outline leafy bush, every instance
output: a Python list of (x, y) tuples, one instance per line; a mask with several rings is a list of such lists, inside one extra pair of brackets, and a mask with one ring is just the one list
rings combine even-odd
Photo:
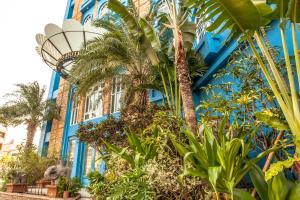
[(68, 191), (70, 197), (75, 197), (76, 195), (82, 187), (82, 184), (80, 183), (80, 179), (76, 177), (69, 179), (65, 177), (60, 177), (57, 184), (59, 195), (62, 196), (64, 191)]
[(36, 183), (36, 182), (44, 177), (44, 173), (48, 167), (57, 163), (58, 159), (55, 157), (41, 157), (37, 154), (36, 149), (35, 147), (27, 148), (26, 149), (24, 145), (20, 145), (16, 148), (18, 149), (17, 153), (13, 156), (11, 156), (3, 157), (0, 162), (0, 178), (11, 181), (13, 180), (9, 180), (9, 178), (10, 174), (16, 172), (21, 173), (23, 174), (25, 178), (25, 182), (30, 185), (32, 185)]

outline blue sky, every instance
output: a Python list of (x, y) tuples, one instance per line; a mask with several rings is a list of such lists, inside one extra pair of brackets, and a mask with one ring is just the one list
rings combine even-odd
[[(24, 0), (10, 1), (1, 1), (1, 8), (0, 17), (1, 21), (0, 36), (0, 57), (1, 61), (0, 68), (0, 105), (7, 100), (2, 96), (14, 90), (14, 84), (31, 82), (37, 80), (42, 85), (48, 86), (51, 78), (51, 71), (49, 67), (42, 62), (35, 50), (36, 43), (35, 36), (38, 33), (44, 33), (44, 28), (47, 23), (54, 23), (61, 26), (63, 21), (67, 0)], [(26, 130), (24, 126), (20, 126), (18, 127), (8, 129), (8, 136), (7, 140), (14, 139), (19, 143), (26, 137)], [(36, 135), (35, 142), (37, 144), (40, 132), (38, 131)]]

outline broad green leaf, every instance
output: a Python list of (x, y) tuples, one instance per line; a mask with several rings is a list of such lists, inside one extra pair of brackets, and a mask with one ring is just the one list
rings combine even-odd
[[(214, 18), (212, 23), (209, 28), (209, 30), (217, 30), (218, 28), (223, 31), (227, 29), (231, 29), (231, 37), (236, 37), (248, 31), (256, 30), (260, 27), (266, 24), (266, 15), (270, 14), (272, 10), (266, 3), (261, 1), (243, 0), (239, 1), (233, 0), (212, 0), (210, 1), (200, 0), (198, 5), (204, 3), (205, 10), (209, 10), (214, 7), (213, 11), (206, 13), (209, 15), (205, 18), (208, 21)], [(198, 13), (199, 18), (204, 13)], [(210, 2), (215, 2), (215, 4)]]
[(233, 192), (234, 196), (234, 200), (255, 200), (255, 198), (251, 196), (251, 194), (244, 190), (240, 189), (234, 189), (234, 194)]
[(300, 185), (299, 183), (294, 187), (293, 187), (288, 196), (287, 200), (299, 200), (300, 198)]
[(284, 174), (282, 172), (280, 173), (272, 179), (273, 180), (268, 181), (268, 195), (270, 200), (281, 200), (286, 199), (287, 195), (289, 190), (288, 185), (289, 184)]
[(255, 188), (258, 194), (262, 200), (268, 200), (268, 186), (266, 180), (265, 182), (264, 174), (260, 168), (256, 165), (254, 164), (250, 172), (250, 177)]
[(217, 192), (218, 192), (216, 188), (218, 178), (222, 170), (221, 166), (215, 166), (213, 167), (209, 167), (208, 170), (208, 175), (209, 181), (213, 187), (216, 193)]
[(145, 35), (147, 39), (148, 40), (150, 41), (152, 46), (155, 51), (159, 51), (161, 50), (161, 46), (160, 41), (154, 29), (153, 30), (153, 26), (150, 24), (149, 23), (146, 19), (142, 18), (140, 20), (140, 24), (144, 31)]
[(137, 36), (137, 37), (141, 37), (143, 34), (141, 29), (136, 19), (133, 15), (133, 14), (129, 12), (125, 6), (118, 0), (108, 0), (108, 8), (118, 14), (124, 21), (127, 25), (131, 32)]

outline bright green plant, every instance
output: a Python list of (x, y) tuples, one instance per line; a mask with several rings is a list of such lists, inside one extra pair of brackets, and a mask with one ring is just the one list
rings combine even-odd
[(251, 163), (256, 163), (266, 155), (276, 149), (271, 149), (259, 154), (253, 158), (249, 158), (248, 155), (251, 151), (252, 145), (251, 140), (258, 129), (254, 129), (251, 134), (234, 134), (236, 135), (240, 135), (239, 138), (231, 138), (232, 130), (226, 130), (225, 125), (227, 119), (225, 118), (217, 131), (213, 132), (212, 128), (204, 125), (204, 135), (201, 143), (190, 131), (185, 131), (185, 135), (186, 135), (190, 143), (178, 143), (177, 141), (173, 140), (174, 145), (182, 157), (184, 157), (184, 175), (189, 176), (194, 176), (199, 177), (209, 182), (216, 194), (217, 198), (219, 198), (218, 192), (230, 194), (231, 198), (233, 195), (233, 190), (251, 168)]
[(145, 200), (156, 199), (156, 194), (153, 188), (149, 183), (145, 177), (146, 173), (142, 170), (140, 169), (136, 169), (134, 170), (129, 172), (125, 174), (117, 181), (112, 185), (110, 196), (106, 199), (113, 200)]
[(69, 179), (65, 177), (60, 177), (58, 180), (57, 186), (60, 196), (62, 196), (65, 191), (69, 192), (69, 196), (71, 197), (75, 197), (81, 188), (83, 187), (81, 183), (79, 178), (76, 177)]
[(33, 185), (38, 181), (44, 177), (44, 173), (48, 167), (53, 165), (57, 163), (58, 159), (54, 157), (40, 157), (36, 151), (36, 147), (31, 147), (29, 148), (24, 145), (20, 145), (17, 149), (18, 150), (16, 154), (12, 157), (13, 156), (6, 156), (1, 158), (0, 163), (0, 178), (6, 180), (10, 179), (9, 178), (9, 174), (13, 172), (21, 172), (24, 174), (25, 178), (25, 182), (30, 185)]
[[(131, 166), (134, 170), (134, 168), (138, 168), (143, 165), (149, 160), (154, 158), (157, 154), (157, 147), (155, 143), (153, 141), (150, 145), (148, 142), (147, 144), (143, 143), (141, 139), (136, 135), (133, 133), (127, 133), (127, 138), (130, 149), (128, 149), (128, 147), (122, 149), (116, 146), (105, 141), (104, 142), (108, 149), (109, 150), (116, 154), (127, 161)], [(152, 133), (157, 135), (157, 132), (155, 133), (156, 132)]]
[(87, 176), (89, 180), (89, 184), (87, 187), (87, 191), (94, 197), (98, 200), (106, 199), (109, 193), (110, 187), (111, 189), (111, 184), (107, 181), (105, 179), (104, 175), (101, 174), (97, 171), (93, 171), (95, 172), (90, 172)]
[[(300, 112), (298, 99), (296, 89), (296, 84), (299, 85), (300, 69), (300, 58), (298, 52), (298, 44), (296, 30), (297, 28), (296, 23), (300, 21), (299, 14), (299, 2), (294, 0), (273, 0), (267, 1), (270, 4), (275, 4), (275, 9), (266, 4), (266, 1), (255, 0), (242, 0), (238, 3), (233, 0), (212, 0), (206, 1), (202, 0), (197, 2), (197, 9), (201, 3), (202, 7), (198, 14), (208, 20), (215, 18), (212, 24), (206, 29), (209, 31), (215, 31), (219, 33), (229, 29), (231, 30), (231, 37), (237, 37), (242, 35), (248, 42), (252, 51), (258, 62), (260, 67), (263, 72), (286, 119), (291, 131), (294, 135), (297, 148), (295, 153), (300, 154), (299, 145), (300, 147)], [(285, 61), (285, 65), (288, 76), (288, 81), (285, 81), (281, 72), (280, 72), (276, 63), (273, 59), (260, 32), (260, 28), (274, 19), (280, 19), (280, 27), (281, 37)], [(286, 36), (285, 30), (289, 22), (292, 28), (292, 37), (294, 54), (296, 65), (296, 70), (293, 69), (291, 63), (290, 56), (287, 49)], [(263, 56), (260, 55), (252, 37), (253, 35), (261, 52), (262, 52)], [(298, 79), (295, 79), (293, 74), (297, 75)], [(264, 63), (264, 58), (268, 62)]]
[[(287, 179), (283, 172), (281, 170), (278, 174), (267, 181), (265, 180), (265, 176), (261, 169), (258, 166), (254, 165), (253, 166), (250, 172), (250, 176), (254, 186), (261, 200), (296, 200), (300, 198), (300, 185), (299, 183), (295, 183)], [(255, 200), (255, 198), (245, 191), (241, 189), (235, 189), (234, 192), (234, 199), (239, 200)]]

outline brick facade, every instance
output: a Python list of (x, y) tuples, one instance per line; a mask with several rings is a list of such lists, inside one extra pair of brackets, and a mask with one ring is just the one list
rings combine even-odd
[(53, 120), (50, 138), (49, 142), (49, 146), (48, 155), (57, 155), (61, 152), (63, 135), (64, 133), (64, 128), (66, 116), (68, 100), (68, 98), (70, 87), (69, 83), (64, 79), (61, 78), (57, 97), (56, 102), (60, 109), (60, 118), (56, 120), (56, 119)]

